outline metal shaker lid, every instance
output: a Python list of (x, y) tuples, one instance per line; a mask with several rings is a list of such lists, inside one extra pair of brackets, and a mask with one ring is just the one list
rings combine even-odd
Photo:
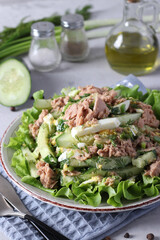
[(33, 24), (32, 23), (31, 30), (31, 35), (34, 37), (48, 37), (54, 34), (54, 24), (50, 22), (44, 21), (40, 22), (37, 22)]
[(73, 30), (76, 29), (80, 28), (84, 26), (84, 20), (82, 16), (78, 14), (67, 14), (69, 15), (64, 15), (61, 19), (61, 26), (65, 28)]

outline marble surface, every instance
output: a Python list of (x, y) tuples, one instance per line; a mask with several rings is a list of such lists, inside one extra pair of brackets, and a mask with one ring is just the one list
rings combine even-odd
[[(109, 86), (124, 78), (124, 76), (113, 71), (109, 66), (106, 60), (104, 52), (104, 46), (105, 40), (103, 37), (102, 39), (90, 40), (89, 43), (91, 51), (89, 57), (85, 62), (79, 63), (71, 63), (62, 61), (62, 62), (59, 68), (53, 72), (45, 73), (40, 73), (31, 69), (32, 86), (31, 95), (35, 90), (44, 89), (46, 98), (52, 96), (54, 92), (59, 92), (62, 87), (71, 86), (76, 86), (89, 84), (93, 84), (97, 86)], [(74, 0), (0, 0), (0, 14), (1, 18), (0, 25), (0, 32), (4, 26), (9, 26), (13, 27), (17, 25), (22, 18), (26, 16), (28, 20), (32, 19), (36, 19), (51, 15), (56, 12), (63, 14), (68, 8), (72, 13), (75, 8), (83, 6), (86, 4), (93, 4), (92, 13), (93, 11), (92, 18), (97, 19), (107, 19), (114, 18), (121, 19), (122, 15), (123, 1), (121, 0), (110, 1), (104, 0), (82, 0), (80, 1)], [(123, 235), (127, 232), (130, 233), (133, 240), (141, 240), (146, 239), (146, 233), (152, 232), (156, 235), (156, 240), (160, 239), (160, 230), (159, 226), (160, 220), (160, 207), (147, 215), (140, 218), (135, 221), (111, 236), (112, 240), (119, 240), (124, 239)], [(25, 109), (32, 105), (32, 101), (30, 98), (25, 104), (17, 108), (17, 112), (11, 112), (9, 108), (0, 105), (0, 117), (1, 121), (0, 126), (0, 137), (2, 137), (3, 133), (11, 121)], [(139, 78), (145, 85), (148, 88), (156, 88), (160, 89), (160, 66), (155, 72), (149, 75), (140, 77)], [(0, 232), (0, 239), (3, 240), (9, 239)]]

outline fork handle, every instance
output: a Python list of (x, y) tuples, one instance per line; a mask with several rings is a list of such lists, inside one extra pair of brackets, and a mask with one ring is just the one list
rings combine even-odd
[[(33, 222), (33, 224), (36, 224), (43, 232), (43, 230), (49, 234), (51, 236), (52, 236), (53, 239), (58, 240), (70, 240), (64, 236), (47, 225), (36, 218), (28, 214), (27, 214), (23, 217), (26, 219), (32, 222)], [(37, 227), (35, 225), (33, 226)]]
[(30, 222), (37, 230), (41, 235), (43, 238), (45, 240), (57, 240), (57, 238), (55, 238), (53, 239), (53, 235), (50, 234), (43, 229), (42, 229), (35, 224), (34, 222), (30, 221)]

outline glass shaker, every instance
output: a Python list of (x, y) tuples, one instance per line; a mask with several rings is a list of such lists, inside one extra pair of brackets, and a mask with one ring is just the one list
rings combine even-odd
[[(143, 75), (149, 73), (155, 69), (156, 62), (158, 54), (158, 42), (154, 28), (158, 22), (158, 4), (154, 1), (148, 2), (141, 0), (124, 0), (125, 4), (124, 9), (123, 20), (118, 24), (112, 28), (107, 37), (105, 47), (106, 56), (109, 63), (112, 68), (116, 71), (122, 74), (126, 75), (130, 74), (139, 75)], [(148, 24), (143, 22), (142, 18), (143, 16), (143, 11), (145, 7), (153, 7), (154, 13), (153, 21), (151, 26)]]
[(50, 71), (56, 69), (59, 65), (61, 60), (61, 56), (56, 40), (54, 36), (54, 26), (55, 25), (50, 22), (44, 21), (45, 22), (40, 22), (34, 23), (31, 27), (31, 33), (33, 40), (32, 38), (31, 46), (29, 52), (29, 59), (34, 68), (39, 71), (44, 72)]
[(67, 14), (69, 15), (64, 15), (61, 19), (62, 33), (60, 47), (61, 52), (64, 59), (70, 61), (81, 61), (88, 57), (89, 51), (88, 42), (87, 37), (85, 33), (84, 26), (84, 21), (82, 16), (78, 14)]

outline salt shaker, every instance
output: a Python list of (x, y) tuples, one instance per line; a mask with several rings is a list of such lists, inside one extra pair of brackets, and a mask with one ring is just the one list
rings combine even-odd
[(59, 65), (61, 60), (61, 56), (56, 40), (54, 36), (54, 26), (55, 25), (50, 22), (44, 21), (45, 22), (40, 22), (34, 23), (31, 27), (31, 31), (32, 39), (31, 46), (29, 52), (29, 59), (34, 68), (39, 71), (44, 72), (50, 71), (56, 69)]
[(89, 51), (88, 42), (87, 37), (85, 33), (84, 26), (84, 21), (82, 16), (78, 14), (67, 14), (69, 15), (64, 15), (61, 19), (62, 33), (60, 47), (61, 52), (64, 59), (70, 61), (81, 61), (88, 57)]

